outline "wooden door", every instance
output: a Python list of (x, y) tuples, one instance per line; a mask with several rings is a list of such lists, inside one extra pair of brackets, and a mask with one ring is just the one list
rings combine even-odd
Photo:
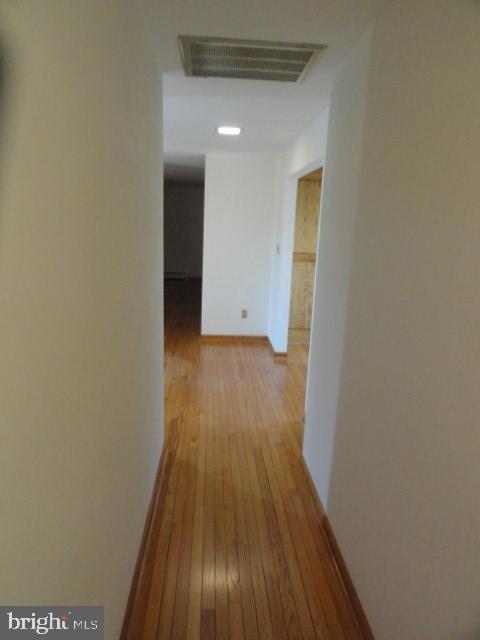
[(291, 296), (289, 328), (294, 329), (309, 330), (311, 325), (313, 293), (319, 219), (322, 168), (299, 180), (297, 194), (294, 245), (292, 272)]

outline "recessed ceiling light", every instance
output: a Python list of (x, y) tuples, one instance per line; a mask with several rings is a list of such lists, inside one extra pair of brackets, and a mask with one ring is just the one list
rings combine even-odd
[(217, 129), (218, 134), (223, 135), (235, 136), (240, 135), (241, 131), (240, 127), (232, 126), (219, 126)]

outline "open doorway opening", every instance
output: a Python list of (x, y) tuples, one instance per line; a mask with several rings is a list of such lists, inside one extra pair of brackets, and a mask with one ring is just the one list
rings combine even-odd
[(321, 186), (323, 169), (319, 168), (298, 179), (295, 217), (294, 240), (292, 256), (292, 270), (290, 300), (288, 343), (289, 350), (296, 345), (301, 345), (308, 350), (309, 349), (313, 307), (313, 300), (319, 227)]
[[(198, 335), (200, 328), (203, 257), (204, 197), (204, 169), (186, 172), (185, 167), (178, 167), (166, 164), (164, 178), (164, 281), (165, 327), (177, 331), (192, 330)], [(167, 331), (166, 336), (172, 332)]]

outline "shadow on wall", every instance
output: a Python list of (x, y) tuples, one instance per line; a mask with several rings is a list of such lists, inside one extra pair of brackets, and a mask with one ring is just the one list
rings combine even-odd
[(10, 57), (5, 46), (2, 34), (0, 34), (0, 248), (2, 236), (2, 219), (3, 201), (5, 196), (4, 185), (4, 176), (5, 172), (6, 156), (8, 128), (8, 123), (10, 108), (10, 100), (12, 84), (11, 79), (11, 72), (12, 66)]

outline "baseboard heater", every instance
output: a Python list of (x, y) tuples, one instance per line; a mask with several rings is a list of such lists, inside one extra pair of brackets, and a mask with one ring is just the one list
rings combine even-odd
[(186, 281), (188, 281), (190, 276), (188, 272), (164, 272), (164, 280)]

